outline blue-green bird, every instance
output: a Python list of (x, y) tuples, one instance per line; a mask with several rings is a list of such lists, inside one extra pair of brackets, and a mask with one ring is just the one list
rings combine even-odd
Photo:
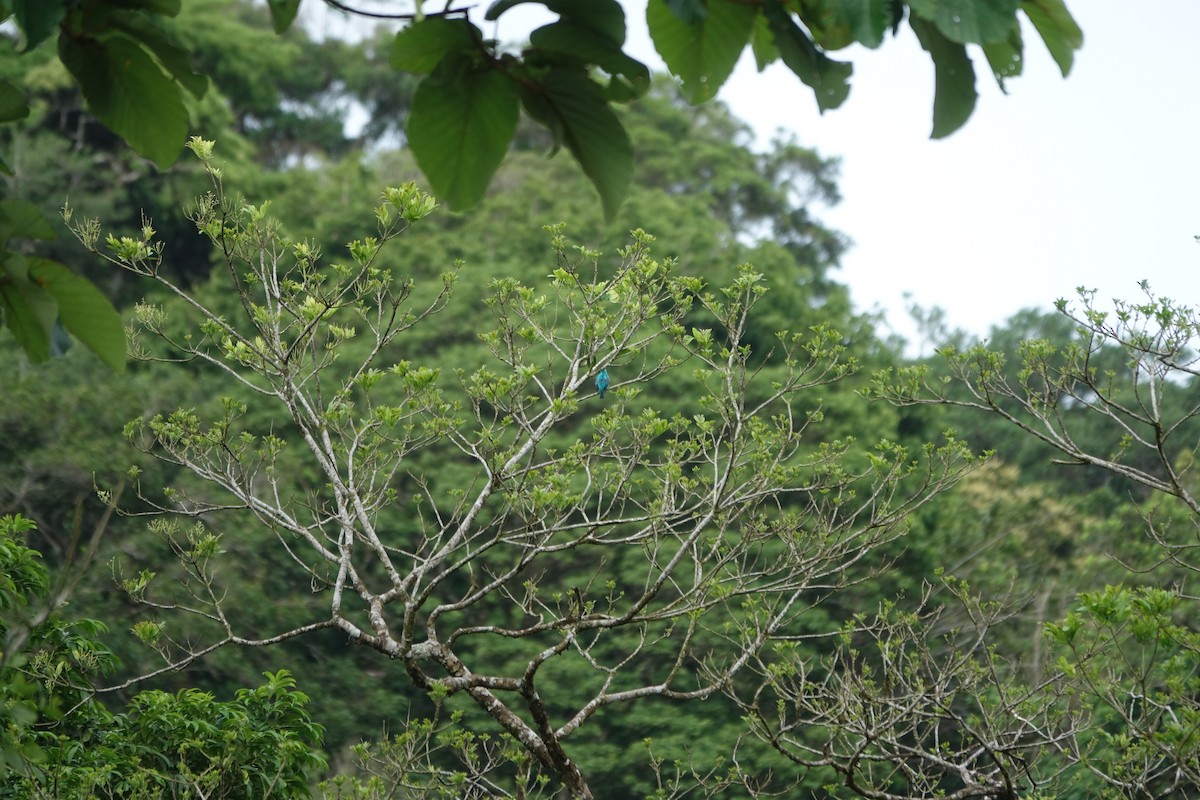
[(609, 385), (609, 378), (606, 369), (602, 369), (597, 375), (595, 380), (600, 399), (603, 399), (606, 391)]

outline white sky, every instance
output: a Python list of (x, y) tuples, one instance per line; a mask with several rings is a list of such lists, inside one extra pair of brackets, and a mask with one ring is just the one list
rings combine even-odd
[(1001, 95), (985, 64), (977, 72), (978, 105), (967, 125), (946, 140), (928, 140), (933, 88), (932, 65), (909, 31), (875, 51), (855, 51), (853, 91), (844, 106), (821, 117), (779, 64), (760, 75), (746, 58), (720, 97), (761, 133), (784, 127), (826, 155), (842, 156), (842, 204), (824, 217), (857, 242), (844, 261), (843, 278), (860, 308), (882, 308), (897, 331), (909, 337), (916, 329), (907, 318), (905, 292), (921, 305), (944, 307), (950, 324), (980, 336), (1022, 307), (1050, 307), (1057, 297), (1074, 298), (1077, 285), (1099, 289), (1098, 298), (1139, 297), (1138, 281), (1145, 278), (1159, 294), (1200, 305), (1200, 195), (1200, 6), (1196, 0), (1150, 0), (1135, 4), (1113, 0), (1067, 0), (1086, 37), (1069, 77), (1063, 79), (1034, 31), (1025, 31), (1025, 74), (1007, 83), (1009, 95)]
[[(964, 128), (947, 139), (930, 141), (933, 66), (907, 27), (874, 52), (859, 47), (845, 52), (856, 67), (850, 96), (842, 108), (819, 115), (811, 93), (780, 63), (759, 74), (748, 51), (719, 96), (767, 142), (779, 128), (794, 132), (802, 144), (842, 159), (842, 203), (821, 216), (856, 241), (840, 272), (860, 309), (882, 309), (894, 330), (912, 340), (917, 335), (906, 310), (910, 302), (944, 308), (949, 325), (979, 336), (1024, 307), (1050, 308), (1057, 297), (1074, 298), (1078, 285), (1099, 289), (1099, 298), (1139, 296), (1138, 281), (1145, 278), (1158, 294), (1200, 304), (1200, 190), (1200, 5), (1199, 0), (1067, 0), (1086, 37), (1071, 74), (1064, 80), (1033, 30), (1025, 31), (1025, 73), (1007, 84), (1009, 95), (1001, 95), (980, 54), (976, 52), (978, 105)], [(644, 2), (623, 0), (630, 18), (629, 50), (654, 68), (660, 67), (644, 29)], [(508, 41), (524, 38), (512, 21), (502, 17), (502, 28), (487, 33)]]

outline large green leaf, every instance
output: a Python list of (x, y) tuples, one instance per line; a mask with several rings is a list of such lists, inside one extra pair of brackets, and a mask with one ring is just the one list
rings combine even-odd
[(557, 60), (573, 60), (585, 65), (593, 65), (612, 75), (622, 75), (629, 79), (631, 85), (639, 95), (649, 89), (650, 73), (645, 65), (624, 53), (620, 46), (591, 28), (582, 26), (575, 22), (563, 20), (537, 29), (530, 34), (531, 51), (527, 51), (527, 60), (539, 54), (550, 54)]
[(392, 66), (398, 70), (415, 74), (427, 74), (433, 71), (450, 52), (474, 50), (482, 40), (481, 31), (465, 19), (428, 18), (411, 25), (397, 33), (394, 39), (390, 56)]
[(485, 19), (495, 20), (504, 12), (517, 5), (529, 2), (535, 2), (553, 13), (557, 14), (565, 21), (571, 21), (593, 29), (606, 37), (619, 46), (624, 44), (626, 33), (625, 12), (618, 0), (497, 0), (486, 10)]
[(779, 53), (774, 44), (774, 38), (766, 15), (759, 15), (756, 21), (754, 30), (752, 34), (750, 43), (758, 71), (762, 72), (767, 66), (779, 59)]
[(24, 92), (7, 80), (0, 80), (0, 123), (9, 122), (25, 118), (29, 113), (29, 109)]
[(1074, 52), (1083, 46), (1083, 33), (1069, 12), (1062, 0), (1023, 0), (1020, 6), (1036, 29), (1064, 77), (1068, 75), (1073, 64)]
[(408, 141), (418, 164), (429, 180), (435, 193), (457, 210), (472, 207), (481, 199), (492, 176), (502, 160), (514, 135), (519, 114), (519, 101), (515, 87), (510, 80), (489, 66), (476, 67), (463, 59), (452, 56), (421, 82), (415, 93), (407, 126)]
[(31, 50), (50, 37), (64, 17), (66, 5), (65, 0), (11, 0), (11, 8), (21, 34), (20, 51)]
[(838, 7), (851, 30), (855, 41), (869, 48), (876, 48), (882, 44), (885, 32), (896, 24), (896, 15), (901, 5), (895, 0), (829, 0)]
[(522, 96), (528, 113), (551, 130), (557, 140), (566, 145), (599, 193), (607, 220), (613, 219), (628, 191), (633, 172), (633, 151), (628, 135), (617, 116), (607, 104), (603, 89), (579, 69), (559, 69), (548, 72), (537, 87), (526, 89)]
[(142, 14), (113, 15), (112, 22), (114, 27), (124, 32), (151, 52), (165, 70), (195, 97), (202, 98), (208, 89), (209, 82), (207, 76), (193, 71), (190, 53), (158, 19)]
[(686, 24), (694, 24), (703, 20), (707, 14), (707, 8), (704, 0), (664, 0), (666, 5), (679, 20)]
[(649, 0), (646, 11), (647, 24), (656, 49), (672, 72), (680, 78), (685, 98), (693, 104), (712, 99), (730, 75), (753, 32), (757, 11), (751, 6), (713, 0), (707, 4), (707, 14), (701, 19), (690, 24), (684, 22), (669, 8), (664, 0)]
[(795, 22), (787, 11), (776, 3), (768, 3), (764, 8), (773, 34), (775, 46), (785, 64), (807, 85), (813, 89), (821, 112), (840, 106), (848, 96), (850, 88), (849, 81), (852, 74), (852, 64), (832, 60), (819, 51), (807, 35)]
[(1012, 26), (1020, 0), (908, 0), (914, 16), (933, 21), (941, 33), (950, 41), (962, 44), (982, 44), (1002, 41), (1007, 38)]
[(101, 122), (127, 141), (134, 150), (164, 168), (174, 162), (181, 152), (187, 134), (188, 118), (178, 84), (164, 73), (155, 61), (140, 45), (120, 34), (101, 40), (75, 39), (64, 36), (59, 39), (59, 58), (76, 79), (91, 110)]
[(14, 199), (0, 200), (0, 243), (12, 238), (25, 238), (45, 240), (56, 239), (56, 234), (50, 221), (35, 204), (27, 201)]
[(0, 308), (3, 312), (3, 320), (29, 358), (36, 363), (49, 359), (51, 332), (57, 313), (56, 303), (49, 293), (29, 279), (27, 260), (21, 255), (5, 250), (0, 250), (2, 265), (0, 272)]
[(182, 0), (106, 0), (107, 5), (122, 8), (141, 10), (160, 15), (172, 17), (176, 16), (181, 12)]
[(114, 371), (123, 372), (126, 359), (126, 341), (121, 317), (104, 295), (90, 282), (59, 263), (51, 260), (29, 258), (28, 263), (28, 275), (31, 281), (50, 294), (57, 306), (58, 317), (63, 327)]
[(277, 35), (285, 32), (292, 24), (297, 14), (300, 0), (267, 0), (273, 27)]
[(1023, 66), (1023, 43), (1019, 23), (1014, 21), (1012, 30), (1008, 38), (999, 42), (983, 45), (982, 48), (998, 84), (1002, 91), (1006, 91), (1005, 79), (1020, 76)]
[(801, 0), (797, 3), (800, 16), (816, 44), (826, 50), (840, 49), (857, 42), (873, 49), (882, 43), (883, 35), (893, 21), (893, 0)]
[(964, 46), (945, 37), (935, 24), (912, 14), (909, 21), (923, 49), (930, 53), (935, 69), (935, 89), (932, 138), (942, 138), (954, 132), (965, 123), (973, 111), (977, 97), (973, 66)]

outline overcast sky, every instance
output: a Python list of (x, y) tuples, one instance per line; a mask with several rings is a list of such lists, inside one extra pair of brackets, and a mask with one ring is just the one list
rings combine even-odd
[(950, 322), (979, 336), (1023, 307), (1050, 307), (1057, 297), (1074, 297), (1077, 285), (1100, 289), (1099, 297), (1137, 297), (1141, 278), (1160, 294), (1200, 305), (1200, 157), (1200, 1), (1152, 0), (1134, 4), (1113, 0), (1067, 0), (1086, 37), (1071, 74), (1064, 80), (1033, 30), (1025, 31), (1026, 74), (1008, 83), (1008, 96), (1002, 95), (989, 73), (978, 75), (979, 105), (964, 128), (944, 141), (928, 140), (933, 85), (932, 67), (910, 32), (876, 50), (854, 52), (855, 75), (850, 97), (843, 108), (821, 115), (778, 64), (761, 75), (745, 60), (720, 97), (765, 135), (782, 127), (825, 154), (841, 156), (843, 203), (825, 217), (857, 242), (844, 261), (843, 277), (861, 308), (882, 307), (899, 333), (912, 334), (905, 310), (905, 292), (921, 305), (944, 307)]
[[(719, 96), (767, 142), (778, 128), (795, 133), (801, 143), (842, 159), (842, 203), (822, 216), (854, 240), (841, 274), (861, 310), (882, 309), (895, 332), (915, 339), (905, 295), (921, 305), (943, 307), (950, 323), (980, 337), (1023, 307), (1050, 308), (1057, 297), (1073, 298), (1078, 285), (1099, 289), (1099, 297), (1137, 297), (1141, 278), (1163, 296), (1200, 303), (1200, 185), (1200, 0), (1067, 0), (1086, 37), (1069, 78), (1063, 79), (1034, 31), (1025, 30), (1025, 75), (1008, 82), (1008, 96), (1000, 93), (980, 54), (976, 53), (978, 106), (965, 127), (947, 139), (930, 141), (933, 67), (907, 27), (874, 52), (859, 47), (846, 52), (855, 68), (850, 97), (842, 108), (819, 115), (811, 93), (780, 63), (759, 74), (748, 52)], [(623, 0), (631, 19), (629, 49), (653, 67), (658, 65), (644, 30), (644, 2)], [(523, 36), (511, 22), (495, 32), (508, 41)]]

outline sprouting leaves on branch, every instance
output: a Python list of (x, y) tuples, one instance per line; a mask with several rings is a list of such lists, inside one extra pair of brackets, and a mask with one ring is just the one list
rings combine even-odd
[(1094, 290), (1079, 288), (1079, 302), (1057, 301), (1057, 311), (1071, 326), (1065, 339), (1025, 339), (1009, 355), (983, 345), (940, 352), (946, 372), (938, 377), (928, 365), (880, 373), (873, 391), (899, 405), (942, 405), (988, 414), (1057, 451), (1061, 468), (1093, 471), (1120, 479), (1121, 493), (1144, 499), (1131, 514), (1152, 555), (1149, 567), (1122, 564), (1130, 581), (1145, 582), (1165, 573), (1175, 576), (1174, 586), (1112, 586), (1084, 593), (1063, 621), (1046, 626), (1048, 638), (1062, 655), (1055, 667), (1060, 679), (1093, 718), (1067, 742), (1066, 755), (1086, 768), (1115, 796), (1145, 798), (1193, 795), (1200, 786), (1200, 704), (1200, 633), (1196, 628), (1195, 574), (1200, 571), (1200, 502), (1194, 469), (1200, 432), (1200, 410), (1195, 395), (1200, 333), (1200, 310), (1157, 295), (1143, 282), (1143, 299), (1099, 305)]

